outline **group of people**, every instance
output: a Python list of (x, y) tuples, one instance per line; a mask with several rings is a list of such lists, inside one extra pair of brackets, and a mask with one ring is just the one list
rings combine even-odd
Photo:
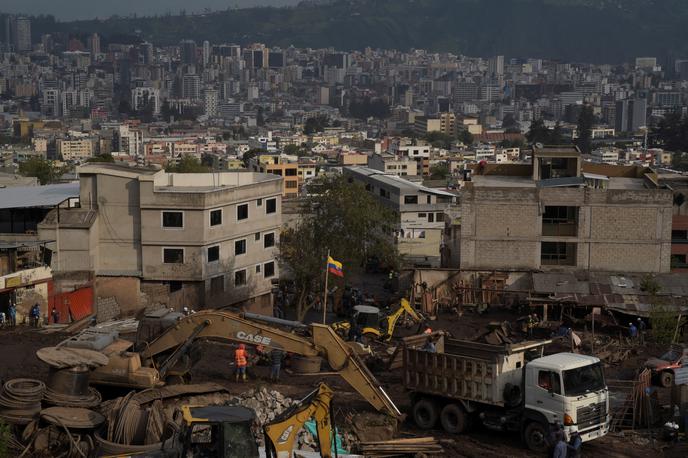
[(553, 458), (576, 458), (580, 457), (581, 453), (582, 439), (579, 433), (575, 431), (571, 433), (568, 443), (565, 440), (564, 432), (560, 424), (558, 422), (553, 425), (548, 439), (551, 451), (550, 456)]
[(12, 302), (8, 308), (7, 314), (0, 312), (0, 325), (13, 327), (16, 326), (16, 307)]
[(639, 317), (637, 319), (637, 325), (632, 322), (629, 323), (629, 337), (634, 340), (638, 340), (640, 344), (644, 344), (645, 340), (645, 335), (647, 327), (646, 323)]
[[(270, 365), (270, 380), (273, 382), (279, 382), (282, 363), (286, 357), (286, 352), (276, 348), (268, 351), (260, 344), (256, 349), (256, 355), (255, 360), (265, 359)], [(241, 343), (235, 351), (234, 357), (235, 369), (235, 378), (236, 382), (247, 382), (247, 369), (252, 359), (247, 349), (245, 344)]]

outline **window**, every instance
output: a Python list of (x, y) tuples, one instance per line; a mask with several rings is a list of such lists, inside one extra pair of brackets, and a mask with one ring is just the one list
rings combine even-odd
[(538, 385), (539, 387), (555, 394), (561, 394), (561, 384), (559, 375), (555, 372), (541, 370), (538, 373)]
[(289, 189), (293, 189), (298, 187), (298, 182), (296, 181), (286, 181), (285, 186), (285, 187)]
[(234, 275), (234, 285), (237, 286), (243, 286), (247, 284), (247, 279), (246, 270), (244, 269), (245, 270), (240, 270), (235, 272)]
[(181, 290), (183, 285), (181, 281), (170, 281), (168, 282), (163, 282), (166, 283), (169, 287), (169, 292), (172, 293)]
[(273, 233), (268, 233), (263, 236), (264, 243), (264, 248), (268, 248), (276, 246), (275, 245), (275, 234)]
[(259, 264), (255, 266), (255, 270), (256, 274), (262, 273), (261, 272), (261, 265)]
[(184, 248), (163, 248), (163, 263), (168, 264), (184, 264)]
[(246, 253), (246, 239), (241, 239), (243, 240), (239, 240), (235, 241), (235, 255), (241, 255)]
[(670, 259), (671, 267), (672, 268), (684, 268), (688, 267), (687, 262), (687, 255), (685, 254), (672, 254)]
[(672, 230), (671, 235), (672, 241), (675, 242), (688, 242), (688, 230)]
[(255, 202), (257, 202), (257, 206), (259, 207), (262, 206), (263, 200), (264, 199), (260, 198)]
[(556, 206), (546, 206), (542, 216), (542, 236), (576, 236), (578, 223), (578, 207)]
[(541, 247), (541, 265), (575, 265), (576, 261), (576, 243), (552, 242), (542, 242)]
[(270, 278), (274, 276), (275, 274), (275, 268), (274, 261), (270, 261), (272, 262), (265, 263), (264, 266), (264, 278)]
[(418, 213), (418, 218), (426, 218), (427, 216), (427, 214), (425, 213)]
[(427, 204), (431, 204), (432, 202), (432, 197), (431, 195), (427, 195), (426, 198), (426, 202)]
[(443, 221), (444, 219), (444, 213), (436, 213), (436, 221), (439, 222)]
[(224, 292), (224, 276), (220, 276), (212, 278), (211, 277), (210, 284), (210, 291), (211, 295), (215, 295)]
[(390, 197), (390, 192), (384, 189), (382, 187), (379, 191), (380, 196), (389, 199)]
[(248, 219), (249, 213), (249, 208), (248, 204), (241, 204), (237, 206), (237, 220), (243, 220)]
[(207, 262), (215, 262), (219, 260), (219, 255), (220, 249), (219, 251), (219, 246), (212, 246), (214, 247), (209, 247), (207, 250)]
[(414, 195), (406, 195), (408, 196), (404, 196), (404, 203), (407, 204), (418, 204), (418, 196)]
[(258, 232), (254, 234), (255, 241), (260, 241), (261, 237), (261, 236), (260, 232)]
[(269, 214), (276, 213), (276, 200), (277, 199), (274, 198), (266, 200), (266, 213)]
[(162, 228), (183, 228), (183, 212), (171, 211), (162, 211)]
[(222, 209), (218, 209), (216, 210), (212, 210), (210, 213), (210, 226), (214, 226), (221, 225), (222, 223)]
[(433, 213), (428, 213), (428, 221), (429, 223), (433, 223), (434, 221), (435, 214)]
[(372, 189), (372, 188), (371, 184), (367, 183), (365, 186), (365, 190), (367, 191), (371, 191)]
[(295, 169), (289, 169), (285, 170), (285, 176), (297, 176), (297, 170)]

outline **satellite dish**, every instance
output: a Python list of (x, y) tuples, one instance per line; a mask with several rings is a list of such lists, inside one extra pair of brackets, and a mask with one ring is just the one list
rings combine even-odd
[(535, 147), (539, 149), (541, 149), (545, 146), (541, 143), (539, 142), (535, 144)]

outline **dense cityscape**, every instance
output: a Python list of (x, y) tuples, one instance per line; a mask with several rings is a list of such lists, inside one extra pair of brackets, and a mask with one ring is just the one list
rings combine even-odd
[[(688, 60), (672, 52), (607, 63), (566, 62), (558, 58), (465, 55), (422, 49), (348, 49), (300, 47), (175, 37), (175, 44), (146, 41), (146, 30), (125, 35), (89, 32), (44, 32), (46, 17), (0, 13), (0, 341), (9, 350), (0, 377), (8, 381), (0, 392), (0, 455), (100, 456), (158, 449), (170, 456), (258, 456), (258, 448), (302, 456), (366, 456), (582, 456), (684, 456), (688, 423), (688, 152)], [(250, 444), (230, 444), (195, 437), (205, 421), (227, 430), (262, 426)], [(191, 428), (186, 440), (166, 431), (176, 407), (185, 417), (175, 428)], [(317, 428), (288, 415), (301, 409), (317, 420)], [(280, 421), (299, 423), (285, 446)], [(338, 423), (326, 432), (318, 414)], [(242, 409), (229, 420), (221, 409)], [(74, 441), (79, 427), (93, 432)], [(147, 387), (163, 393), (148, 400)], [(237, 446), (241, 455), (220, 453)]]

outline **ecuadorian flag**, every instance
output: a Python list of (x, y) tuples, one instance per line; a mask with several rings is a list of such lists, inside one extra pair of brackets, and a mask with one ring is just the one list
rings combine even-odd
[(342, 263), (335, 260), (331, 257), (328, 256), (327, 263), (327, 267), (329, 272), (334, 275), (341, 277), (343, 277), (344, 276), (342, 268)]

